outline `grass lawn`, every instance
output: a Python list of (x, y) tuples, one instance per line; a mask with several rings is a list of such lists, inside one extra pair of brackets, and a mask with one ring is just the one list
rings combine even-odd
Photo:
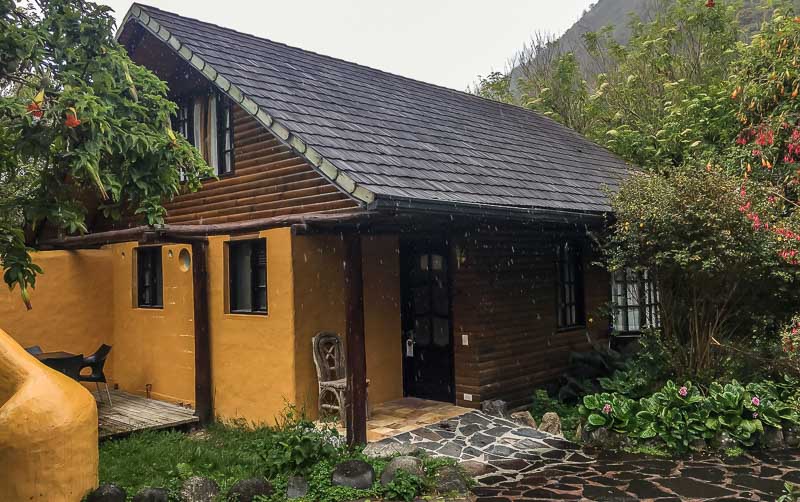
[(132, 495), (147, 486), (166, 488), (176, 495), (183, 480), (194, 475), (208, 477), (217, 481), (224, 492), (238, 480), (264, 475), (264, 463), (256, 448), (274, 432), (266, 427), (251, 429), (238, 426), (213, 424), (202, 432), (191, 434), (168, 431), (158, 431), (138, 433), (123, 439), (103, 442), (100, 447), (100, 483), (115, 483)]
[[(103, 442), (100, 447), (100, 483), (114, 483), (125, 489), (130, 498), (145, 487), (166, 488), (176, 501), (182, 484), (188, 477), (201, 476), (216, 480), (224, 495), (237, 481), (255, 477), (266, 477), (276, 490), (269, 502), (283, 501), (288, 476), (298, 474), (304, 475), (310, 486), (306, 502), (337, 502), (346, 500), (390, 498), (411, 500), (415, 495), (434, 492), (436, 472), (445, 465), (455, 465), (453, 460), (422, 457), (425, 479), (407, 479), (399, 476), (397, 483), (382, 487), (378, 480), (388, 460), (366, 458), (359, 449), (353, 450), (341, 445), (341, 438), (333, 431), (320, 432), (304, 420), (290, 420), (276, 427), (246, 427), (243, 423), (225, 424), (212, 424), (205, 430), (189, 434), (171, 431), (154, 431), (138, 433), (122, 439)], [(376, 482), (370, 490), (358, 490), (330, 485), (332, 471), (340, 461), (358, 458), (371, 464), (376, 474)]]

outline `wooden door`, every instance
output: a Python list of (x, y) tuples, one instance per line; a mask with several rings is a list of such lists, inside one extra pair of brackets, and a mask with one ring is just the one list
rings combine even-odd
[(401, 248), (402, 272), (402, 317), (403, 335), (402, 339), (404, 383), (404, 395), (428, 399), (452, 402), (454, 398), (453, 353), (449, 261), (448, 246), (446, 242), (425, 240), (406, 241)]

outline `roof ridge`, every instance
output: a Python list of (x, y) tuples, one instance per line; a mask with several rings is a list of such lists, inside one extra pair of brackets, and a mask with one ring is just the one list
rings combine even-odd
[(138, 2), (133, 2), (131, 7), (135, 6), (156, 11), (165, 14), (179, 17), (211, 26), (218, 29), (232, 32), (261, 41), (264, 41), (320, 57), (363, 68), (396, 78), (400, 78), (420, 85), (433, 87), (462, 96), (467, 96), (472, 99), (476, 99), (486, 103), (528, 113), (547, 120), (571, 133), (594, 143), (590, 140), (576, 131), (541, 113), (515, 104), (498, 101), (464, 91), (447, 87), (383, 70), (337, 57), (328, 55), (276, 41), (232, 28), (199, 19)]

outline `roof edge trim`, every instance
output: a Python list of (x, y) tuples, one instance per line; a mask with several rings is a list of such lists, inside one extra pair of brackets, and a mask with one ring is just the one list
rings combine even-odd
[(310, 164), (315, 171), (351, 198), (365, 205), (370, 204), (377, 198), (372, 191), (357, 183), (348, 175), (338, 168), (318, 151), (278, 121), (266, 110), (244, 94), (240, 89), (223, 76), (219, 72), (190, 49), (137, 5), (133, 4), (123, 19), (115, 38), (119, 39), (128, 21), (135, 21), (149, 32), (168, 46), (180, 57), (196, 69), (222, 92), (239, 105), (250, 115)]

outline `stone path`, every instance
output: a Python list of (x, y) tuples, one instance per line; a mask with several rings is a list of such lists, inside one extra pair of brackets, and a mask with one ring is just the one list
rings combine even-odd
[(642, 500), (676, 501), (685, 500), (774, 500), (782, 493), (784, 480), (800, 484), (800, 452), (754, 453), (735, 458), (699, 457), (682, 460), (664, 459), (631, 454), (581, 451), (579, 446), (571, 442), (510, 421), (474, 411), (469, 413), (387, 439), (380, 443), (409, 443), (434, 455), (456, 458), (476, 477), (478, 484), (473, 491), (481, 502), (499, 502), (545, 500), (586, 500), (613, 501)]

